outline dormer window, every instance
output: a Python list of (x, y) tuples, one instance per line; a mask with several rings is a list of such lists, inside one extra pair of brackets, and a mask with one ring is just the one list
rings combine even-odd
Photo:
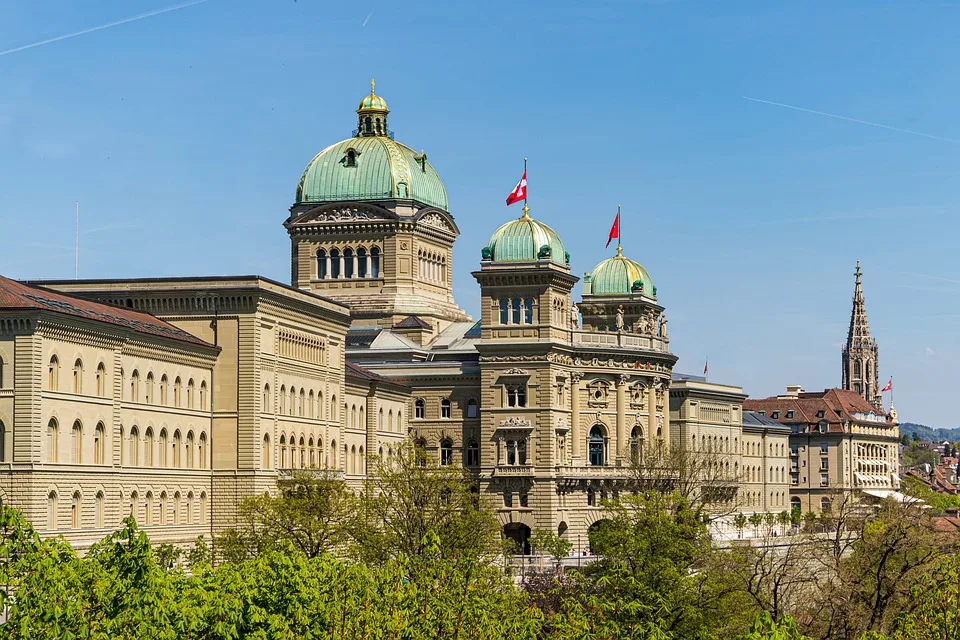
[(794, 411), (792, 410), (788, 410), (786, 413), (786, 418), (790, 419), (794, 418)]
[(773, 411), (771, 417), (771, 418), (775, 420), (780, 418), (780, 412), (778, 411)]
[(357, 167), (357, 162), (358, 153), (354, 148), (349, 148), (346, 152), (343, 162), (345, 167)]
[(822, 409), (820, 410), (818, 410), (816, 415), (818, 419), (819, 418), (823, 418), (824, 416), (824, 410)]

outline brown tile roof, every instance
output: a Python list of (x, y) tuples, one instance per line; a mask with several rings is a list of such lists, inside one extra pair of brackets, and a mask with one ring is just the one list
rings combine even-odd
[(201, 339), (147, 313), (88, 300), (64, 294), (42, 287), (29, 285), (4, 277), (0, 275), (0, 310), (30, 310), (45, 311), (102, 322), (141, 333), (207, 346), (214, 346)]
[(349, 361), (346, 361), (345, 371), (346, 375), (352, 377), (370, 381), (390, 382), (390, 380), (357, 365)]
[[(854, 391), (839, 389), (828, 389), (822, 392), (802, 392), (796, 397), (789, 396), (771, 397), (760, 399), (748, 399), (744, 401), (744, 410), (763, 411), (765, 415), (786, 424), (800, 424), (815, 425), (822, 421), (828, 422), (828, 433), (838, 433), (843, 431), (842, 423), (856, 421), (853, 414), (875, 412), (876, 408)], [(793, 410), (793, 418), (787, 418), (787, 412)], [(773, 418), (774, 411), (779, 411), (779, 417)], [(821, 411), (823, 416), (817, 416)]]
[(405, 328), (420, 329), (425, 329), (429, 330), (433, 327), (415, 315), (410, 315), (395, 325), (394, 328), (405, 329)]

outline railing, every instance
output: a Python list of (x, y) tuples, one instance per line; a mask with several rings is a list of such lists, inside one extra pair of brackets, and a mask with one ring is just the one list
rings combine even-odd
[(641, 335), (619, 332), (604, 332), (572, 331), (572, 343), (587, 346), (629, 348), (662, 351), (668, 351), (668, 340), (658, 336)]
[(278, 476), (282, 479), (291, 477), (296, 474), (306, 474), (338, 480), (343, 480), (345, 476), (345, 471), (334, 469), (310, 467), (304, 468), (281, 468), (277, 469)]
[(632, 468), (628, 467), (602, 466), (556, 466), (556, 474), (561, 477), (592, 478), (600, 477), (605, 478), (628, 478), (636, 476)]
[(530, 476), (534, 474), (534, 467), (531, 465), (499, 465), (494, 469), (493, 476), (500, 476), (515, 477)]

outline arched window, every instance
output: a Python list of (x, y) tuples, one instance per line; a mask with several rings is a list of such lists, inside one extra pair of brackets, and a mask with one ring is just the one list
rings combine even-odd
[(139, 515), (139, 496), (137, 491), (132, 491), (130, 497), (129, 511), (129, 515), (133, 517), (138, 520), (140, 520)]
[(370, 253), (371, 260), (370, 277), (378, 278), (380, 274), (380, 248), (375, 246), (371, 248)]
[(82, 496), (78, 490), (73, 495), (71, 506), (71, 529), (77, 529), (81, 527)]
[(339, 468), (338, 459), (338, 453), (336, 440), (331, 440), (330, 447), (330, 455), (329, 466), (335, 469)]
[(137, 426), (133, 426), (130, 431), (128, 443), (128, 464), (131, 466), (139, 466), (139, 432)]
[(200, 387), (200, 410), (207, 410), (207, 386), (205, 381), (202, 381)]
[(368, 274), (367, 263), (367, 250), (361, 247), (357, 249), (357, 263), (358, 270), (357, 278), (366, 278)]
[(48, 423), (47, 432), (47, 461), (54, 463), (58, 462), (59, 434), (59, 429), (57, 421), (52, 417)]
[(296, 403), (297, 397), (295, 388), (291, 387), (290, 391), (289, 406), (289, 415), (294, 416), (297, 412)]
[(152, 525), (154, 513), (153, 512), (153, 492), (148, 491), (145, 497), (145, 515), (144, 520), (146, 525)]
[(200, 509), (199, 518), (201, 523), (207, 523), (207, 496), (206, 492), (201, 492), (200, 497)]
[(176, 468), (181, 467), (181, 462), (182, 438), (180, 430), (178, 429), (174, 432), (172, 448), (172, 466)]
[(144, 465), (150, 467), (154, 466), (154, 433), (152, 428), (148, 427), (145, 433), (144, 454)]
[(271, 469), (271, 460), (270, 439), (268, 434), (264, 434), (263, 438), (262, 453), (262, 469)]
[(328, 269), (327, 268), (327, 252), (323, 249), (319, 249), (316, 257), (317, 261), (317, 275), (318, 279), (323, 279), (327, 278)]
[(47, 386), (49, 390), (55, 391), (59, 390), (59, 361), (57, 357), (53, 356), (50, 361), (48, 369), (48, 377)]
[(305, 403), (306, 397), (304, 389), (301, 388), (299, 394), (298, 412), (298, 416), (303, 417), (305, 413)]
[(349, 279), (354, 277), (355, 270), (354, 269), (354, 254), (352, 249), (348, 248), (343, 250), (343, 257), (344, 265), (343, 269), (344, 277)]
[(284, 435), (281, 435), (279, 439), (278, 446), (278, 451), (280, 459), (279, 463), (280, 469), (287, 469), (287, 462), (286, 439)]
[(82, 453), (83, 447), (82, 430), (82, 426), (80, 422), (76, 421), (73, 426), (72, 431), (72, 444), (71, 448), (72, 452), (72, 462), (75, 464), (82, 464)]
[(161, 467), (167, 467), (167, 453), (168, 437), (166, 429), (161, 429), (159, 436), (158, 459), (158, 465)]
[(590, 464), (594, 466), (602, 466), (604, 462), (605, 439), (603, 430), (600, 425), (594, 425), (589, 432), (589, 440), (588, 447)]
[(341, 261), (339, 249), (331, 249), (330, 254), (330, 278), (337, 279), (341, 277)]
[(51, 491), (48, 495), (47, 529), (52, 531), (57, 529), (57, 495), (55, 491)]
[(298, 464), (299, 468), (306, 468), (307, 464), (307, 456), (308, 452), (305, 439), (303, 435), (301, 435), (299, 441), (299, 459)]
[(6, 462), (6, 430), (4, 425), (2, 421), (0, 421), (0, 462)]
[(186, 467), (190, 469), (194, 468), (194, 446), (195, 440), (193, 430), (187, 433), (185, 449), (186, 457)]
[(639, 460), (641, 450), (642, 432), (640, 428), (635, 426), (631, 431), (630, 440), (630, 452), (631, 460), (635, 462)]
[(131, 402), (139, 402), (139, 393), (140, 381), (139, 372), (136, 370), (134, 370), (131, 375), (130, 390), (130, 398), (129, 398)]
[(387, 430), (388, 425), (384, 421), (384, 411), (382, 407), (378, 410), (377, 428), (380, 430)]
[(365, 457), (365, 451), (363, 445), (361, 445), (358, 450), (358, 470), (357, 472), (361, 474), (365, 473), (366, 462)]
[(478, 418), (478, 403), (476, 399), (470, 398), (467, 403), (466, 412), (466, 418)]
[(95, 528), (100, 529), (104, 528), (104, 495), (102, 491), (98, 491), (95, 497)]
[(524, 298), (524, 324), (533, 324), (533, 298)]
[(801, 500), (799, 497), (791, 497), (790, 503), (791, 507), (791, 511), (802, 511)]
[(446, 466), (452, 464), (453, 458), (453, 442), (449, 439), (443, 439), (440, 444), (440, 464)]
[(173, 497), (172, 512), (173, 524), (177, 525), (180, 524), (181, 499), (181, 495), (179, 491), (175, 492)]
[(827, 497), (823, 497), (821, 500), (821, 513), (829, 514), (831, 510), (831, 500)]
[(337, 398), (335, 394), (331, 397), (330, 412), (330, 420), (336, 422), (338, 419), (338, 412), (337, 414), (338, 409)]
[(420, 419), (425, 419), (425, 402), (422, 398), (415, 399), (415, 418)]
[[(96, 372), (96, 394), (101, 397), (106, 397), (106, 374), (104, 365), (101, 361), (98, 365)], [(1, 361), (0, 365), (2, 365)]]
[(167, 495), (165, 491), (160, 494), (159, 499), (159, 524), (162, 525), (168, 524), (167, 499)]
[(265, 384), (263, 389), (262, 400), (262, 411), (265, 413), (272, 413), (272, 397), (270, 391), (270, 384)]
[(501, 325), (505, 325), (509, 324), (510, 316), (510, 299), (501, 299), (498, 301), (499, 307), (499, 319)]
[(145, 390), (145, 402), (148, 404), (152, 404), (154, 401), (154, 377), (152, 372), (148, 372), (146, 379)]
[(308, 395), (307, 410), (307, 417), (312, 418), (314, 417), (315, 409), (315, 397), (314, 392), (315, 391), (311, 390)]
[(207, 440), (205, 432), (201, 432), (199, 437), (197, 454), (198, 460), (198, 467), (202, 469), (207, 467), (207, 462), (206, 458), (207, 454)]
[(192, 491), (187, 493), (186, 508), (186, 524), (193, 524), (194, 516), (194, 495)]
[(193, 379), (189, 379), (187, 384), (186, 399), (187, 404), (187, 408), (191, 409), (195, 408), (194, 404), (195, 400), (195, 387)]
[(159, 385), (159, 404), (166, 406), (169, 402), (168, 393), (168, 386), (169, 388), (168, 378), (166, 374), (162, 374)]
[(451, 401), (447, 398), (441, 399), (441, 418), (451, 418)]
[(467, 444), (465, 465), (470, 467), (479, 466), (480, 459), (479, 452), (480, 454), (478, 442), (474, 440), (470, 440)]
[(526, 407), (526, 385), (518, 385), (516, 386), (507, 386), (507, 392), (508, 406), (513, 407)]
[(94, 436), (94, 464), (106, 464), (105, 435), (105, 428), (103, 423), (98, 423), (95, 429)]
[(281, 415), (286, 413), (287, 398), (285, 385), (281, 385), (279, 392), (279, 403), (278, 410)]
[(180, 377), (176, 377), (174, 381), (173, 388), (173, 404), (176, 408), (181, 406), (181, 387), (182, 385)]

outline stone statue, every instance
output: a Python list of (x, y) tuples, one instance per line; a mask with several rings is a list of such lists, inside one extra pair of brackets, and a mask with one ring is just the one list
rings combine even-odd
[(624, 310), (622, 305), (617, 307), (616, 316), (616, 328), (618, 332), (623, 331), (624, 325)]
[(571, 305), (570, 312), (571, 317), (570, 319), (573, 329), (579, 329), (580, 325), (579, 320), (579, 309), (576, 303), (574, 301)]
[(668, 334), (667, 325), (668, 321), (665, 312), (661, 314), (659, 321), (659, 333), (660, 337), (664, 338), (668, 337), (667, 332)]

